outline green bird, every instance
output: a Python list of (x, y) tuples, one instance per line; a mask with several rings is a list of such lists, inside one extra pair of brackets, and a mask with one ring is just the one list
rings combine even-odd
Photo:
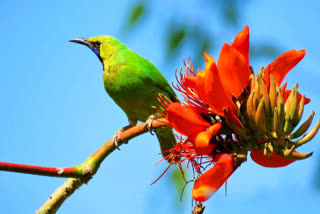
[[(126, 114), (130, 125), (119, 130), (123, 130), (136, 125), (138, 121), (146, 122), (152, 115), (157, 115), (157, 112), (154, 107), (160, 109), (162, 106), (158, 100), (154, 93), (158, 94), (161, 93), (174, 102), (178, 101), (175, 93), (165, 78), (154, 65), (144, 58), (135, 53), (129, 49), (121, 42), (115, 38), (110, 36), (99, 36), (88, 39), (74, 39), (69, 41), (82, 44), (88, 47), (96, 54), (103, 65), (103, 78), (105, 90), (114, 101)], [(176, 140), (174, 136), (171, 128), (162, 128), (155, 130), (155, 132), (160, 144), (161, 151), (165, 151), (171, 148), (176, 144)], [(115, 146), (117, 147), (116, 137), (114, 137)], [(119, 132), (117, 132), (115, 136), (119, 136)], [(164, 157), (169, 153), (163, 153)]]

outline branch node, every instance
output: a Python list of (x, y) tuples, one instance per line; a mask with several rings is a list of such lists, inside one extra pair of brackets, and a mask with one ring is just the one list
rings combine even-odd
[(95, 170), (93, 166), (89, 164), (83, 164), (83, 176), (81, 177), (81, 181), (86, 184), (91, 180), (93, 176), (96, 172), (98, 170)]
[(205, 207), (201, 202), (197, 202), (195, 207), (193, 208), (192, 213), (193, 214), (203, 214)]

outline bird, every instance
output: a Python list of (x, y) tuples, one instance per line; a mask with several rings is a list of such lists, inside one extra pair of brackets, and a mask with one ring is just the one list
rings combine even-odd
[[(116, 138), (123, 131), (131, 127), (136, 125), (138, 121), (144, 122), (156, 117), (160, 117), (156, 110), (163, 108), (155, 94), (161, 94), (165, 96), (173, 102), (178, 102), (178, 98), (169, 83), (157, 68), (153, 64), (143, 57), (133, 52), (124, 44), (117, 39), (111, 36), (98, 36), (87, 39), (73, 39), (69, 42), (79, 43), (88, 47), (97, 55), (103, 66), (103, 80), (105, 89), (108, 94), (113, 100), (125, 113), (128, 119), (129, 125), (117, 131), (114, 137), (114, 145), (118, 147)], [(169, 150), (175, 146), (176, 140), (171, 127), (156, 129), (155, 132), (159, 142), (163, 157), (169, 155)]]

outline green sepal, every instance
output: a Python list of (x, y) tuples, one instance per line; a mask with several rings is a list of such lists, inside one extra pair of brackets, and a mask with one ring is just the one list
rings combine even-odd
[(306, 134), (304, 134), (302, 138), (294, 142), (292, 142), (292, 143), (300, 146), (310, 141), (315, 136), (319, 129), (320, 125), (320, 119), (319, 119), (315, 127)]
[(241, 123), (241, 127), (240, 127), (237, 125), (232, 121), (228, 119), (227, 115), (226, 108), (223, 108), (224, 114), (224, 118), (227, 123), (235, 133), (239, 135), (240, 137), (244, 139), (248, 139), (248, 137), (246, 133), (246, 131), (242, 124)]
[(305, 100), (305, 96), (303, 93), (297, 109), (296, 111), (297, 111), (295, 115), (295, 117), (294, 117), (292, 122), (294, 126), (297, 126), (299, 123), (302, 117), (304, 109)]
[(292, 139), (298, 138), (299, 137), (303, 135), (309, 128), (313, 120), (313, 118), (315, 113), (316, 112), (312, 111), (309, 117), (293, 134), (291, 134), (289, 138)]
[(257, 135), (265, 135), (267, 129), (266, 128), (266, 120), (265, 103), (265, 99), (266, 98), (262, 97), (257, 109), (255, 116), (255, 121), (257, 128)]

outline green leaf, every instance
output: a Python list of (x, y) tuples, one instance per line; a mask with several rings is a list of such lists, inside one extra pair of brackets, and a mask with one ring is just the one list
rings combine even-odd
[(186, 37), (187, 31), (185, 27), (177, 26), (173, 25), (175, 26), (170, 27), (168, 32), (168, 36), (167, 45), (169, 54), (172, 54), (176, 52), (178, 48), (179, 48), (185, 39)]
[(179, 167), (175, 167), (171, 172), (170, 177), (173, 184), (175, 186), (177, 190), (177, 192), (180, 198), (181, 191), (183, 190), (183, 189), (185, 185), (185, 182), (183, 178), (182, 173)]
[(225, 18), (229, 23), (234, 25), (238, 23), (238, 17), (239, 17), (237, 13), (237, 10), (233, 7), (229, 7), (225, 8), (224, 14)]
[(132, 7), (130, 12), (129, 13), (128, 21), (127, 26), (129, 28), (133, 27), (140, 19), (141, 21), (142, 16), (144, 15), (146, 11), (146, 7), (144, 3), (140, 2), (139, 2)]

